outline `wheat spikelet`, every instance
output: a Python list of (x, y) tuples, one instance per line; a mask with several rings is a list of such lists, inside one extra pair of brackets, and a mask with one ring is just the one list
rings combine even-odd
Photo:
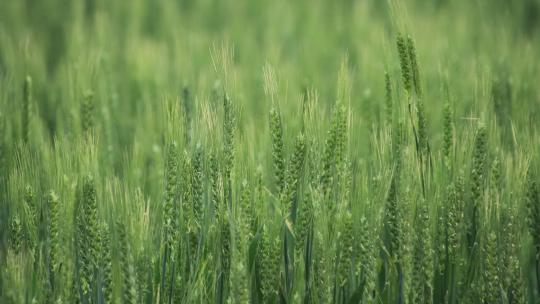
[(299, 205), (297, 211), (297, 217), (295, 225), (295, 261), (299, 264), (300, 259), (303, 255), (306, 249), (308, 233), (312, 229), (314, 212), (313, 207), (311, 195), (306, 195), (303, 200)]
[(501, 290), (499, 272), (499, 266), (497, 262), (497, 243), (496, 234), (490, 231), (486, 237), (483, 250), (484, 258), (484, 269), (482, 273), (482, 299), (483, 303), (497, 303), (501, 301)]
[(22, 223), (20, 218), (18, 214), (16, 213), (11, 217), (9, 225), (9, 238), (8, 240), (10, 248), (14, 251), (15, 254), (19, 254), (21, 252), (24, 240)]
[(167, 153), (165, 162), (165, 194), (164, 192), (163, 223), (164, 226), (163, 231), (164, 235), (163, 236), (165, 243), (170, 248), (172, 248), (175, 242), (175, 238), (177, 226), (176, 214), (175, 210), (177, 207), (175, 201), (177, 195), (178, 175), (178, 154), (176, 144), (173, 142), (167, 146)]
[(412, 93), (413, 78), (410, 59), (408, 47), (408, 42), (402, 34), (398, 34), (396, 41), (397, 48), (400, 62), (402, 78), (405, 90), (410, 94)]
[(138, 303), (137, 285), (136, 282), (135, 273), (133, 265), (131, 249), (126, 230), (125, 226), (122, 222), (118, 221), (116, 224), (117, 228), (119, 245), (120, 265), (121, 274), (122, 282), (122, 295), (123, 303), (129, 304), (133, 304)]
[(429, 213), (427, 205), (422, 201), (418, 207), (416, 219), (416, 234), (414, 242), (413, 265), (413, 279), (411, 291), (413, 303), (432, 303), (432, 285), (431, 281), (433, 276), (432, 261), (432, 252), (430, 240), (429, 221)]
[(224, 156), (223, 165), (224, 175), (226, 180), (225, 184), (227, 184), (230, 179), (234, 161), (235, 149), (234, 145), (235, 137), (234, 135), (236, 123), (236, 119), (234, 114), (232, 102), (226, 93), (223, 99), (224, 114), (223, 145), (223, 158)]
[(210, 177), (209, 175), (210, 181), (210, 192), (212, 206), (216, 216), (219, 216), (220, 203), (222, 202), (221, 198), (222, 192), (222, 186), (221, 182), (220, 175), (219, 163), (216, 155), (213, 152), (210, 156)]
[(220, 271), (219, 276), (222, 282), (222, 293), (226, 294), (229, 287), (229, 281), (231, 273), (231, 256), (232, 252), (231, 239), (231, 229), (229, 215), (222, 209), (223, 214), (218, 217), (219, 222), (220, 236), (220, 249), (219, 253), (220, 259)]
[(503, 225), (501, 238), (502, 252), (500, 271), (503, 287), (509, 303), (525, 303), (525, 292), (524, 281), (522, 275), (522, 271), (519, 258), (520, 256), (520, 245), (522, 240), (518, 220), (516, 216), (517, 212), (514, 206), (509, 204), (504, 209), (502, 224)]
[(387, 194), (384, 212), (384, 220), (385, 244), (391, 257), (398, 260), (401, 258), (402, 240), (403, 236), (402, 235), (401, 211), (399, 205), (400, 172), (397, 166), (394, 171), (390, 182), (390, 186)]
[(203, 154), (202, 145), (198, 144), (195, 151), (193, 158), (192, 167), (192, 178), (191, 183), (192, 183), (193, 207), (193, 211), (197, 225), (200, 226), (202, 222), (203, 212)]
[(463, 212), (462, 207), (456, 188), (454, 184), (450, 184), (447, 189), (446, 198), (446, 233), (448, 248), (448, 255), (451, 263), (455, 264), (457, 261), (460, 246), (461, 242), (461, 232), (460, 230), (462, 226), (463, 216)]
[(98, 266), (99, 242), (99, 229), (97, 215), (97, 201), (95, 183), (94, 179), (92, 175), (86, 175), (83, 179), (81, 202), (81, 211), (83, 230), (82, 229), (81, 247), (82, 267), (84, 275), (83, 288), (83, 294), (89, 298), (93, 298), (96, 291), (96, 279), (95, 274)]
[(283, 208), (288, 214), (292, 214), (293, 212), (294, 203), (296, 200), (303, 174), (304, 168), (306, 149), (305, 137), (301, 134), (297, 136), (294, 151), (290, 161), (288, 173), (287, 180), (283, 194)]
[(277, 240), (272, 237), (266, 227), (263, 227), (261, 240), (259, 246), (259, 265), (260, 267), (259, 272), (261, 285), (262, 300), (266, 303), (272, 303), (276, 298), (278, 291), (280, 271), (279, 264), (281, 253), (280, 255), (279, 246)]
[(112, 259), (112, 252), (109, 228), (107, 224), (103, 223), (100, 230), (101, 238), (101, 260), (100, 258), (101, 263), (102, 275), (103, 279), (102, 286), (102, 291), (105, 303), (112, 303), (113, 297), (113, 292)]
[(390, 75), (385, 71), (385, 106), (386, 122), (388, 126), (392, 126), (393, 114), (393, 106), (392, 89), (392, 85)]
[(340, 287), (346, 286), (349, 280), (351, 266), (352, 266), (354, 239), (352, 216), (350, 212), (346, 212), (343, 217), (342, 222), (342, 230), (340, 234), (339, 246), (340, 248), (340, 253), (338, 269), (338, 282)]
[(322, 171), (320, 177), (321, 192), (325, 195), (328, 195), (332, 185), (334, 169), (339, 168), (344, 158), (347, 137), (346, 136), (346, 112), (344, 107), (337, 104), (334, 110), (331, 127), (328, 131), (323, 154), (322, 163)]
[(454, 137), (454, 130), (452, 118), (452, 112), (450, 102), (448, 96), (444, 104), (443, 113), (443, 133), (444, 131), (443, 140), (443, 160), (445, 165), (448, 170), (450, 170), (452, 156)]
[(60, 257), (59, 252), (60, 242), (59, 238), (58, 223), (59, 218), (58, 209), (59, 200), (57, 194), (51, 190), (47, 196), (47, 202), (49, 214), (48, 232), (49, 236), (49, 281), (51, 288), (52, 293), (54, 293), (55, 285), (55, 278), (59, 265), (59, 261)]
[[(418, 142), (420, 153), (423, 158), (427, 157), (429, 150), (429, 146), (427, 126), (427, 120), (424, 105), (422, 101), (418, 99), (417, 104), (417, 114), (418, 136)], [(428, 159), (423, 159), (426, 160)]]
[(470, 180), (471, 178), (471, 213), (469, 219), (468, 238), (469, 244), (469, 248), (473, 247), (477, 241), (477, 233), (479, 226), (479, 213), (481, 209), (480, 203), (481, 203), (484, 191), (485, 174), (485, 170), (487, 154), (487, 132), (484, 126), (481, 125), (478, 129), (477, 134), (475, 139), (471, 173)]
[(322, 235), (318, 232), (315, 236), (314, 245), (314, 291), (316, 300), (320, 303), (330, 303), (331, 291), (330, 275), (329, 264), (329, 260), (323, 249), (324, 244)]
[(420, 78), (419, 67), (417, 57), (416, 49), (414, 43), (414, 42), (411, 36), (407, 36), (407, 51), (409, 60), (410, 68), (410, 73), (412, 77), (412, 83), (414, 86), (415, 92), (418, 97), (422, 96), (422, 91), (421, 87)]
[(376, 272), (376, 242), (373, 233), (373, 229), (365, 216), (362, 216), (359, 221), (359, 229), (360, 233), (358, 236), (358, 241), (356, 242), (357, 249), (354, 251), (357, 257), (356, 274), (359, 278), (361, 282), (365, 282), (365, 290), (362, 297), (363, 301), (367, 301), (369, 303), (374, 300), (376, 289), (376, 281), (377, 277)]
[(192, 120), (191, 101), (191, 97), (189, 89), (187, 85), (182, 88), (182, 116), (183, 120), (184, 142), (188, 146), (191, 142)]
[(274, 170), (276, 190), (279, 196), (284, 189), (285, 185), (285, 160), (284, 151), (283, 132), (283, 128), (281, 120), (281, 116), (278, 109), (272, 108), (270, 111), (270, 129), (272, 145), (272, 155)]

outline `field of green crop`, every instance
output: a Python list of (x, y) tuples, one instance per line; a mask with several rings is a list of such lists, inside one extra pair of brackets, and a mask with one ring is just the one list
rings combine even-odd
[(0, 303), (160, 304), (183, 303), (340, 303), (484, 303), (489, 304), (540, 303), (540, 0), (529, 0), (87, 0), (0, 0)]

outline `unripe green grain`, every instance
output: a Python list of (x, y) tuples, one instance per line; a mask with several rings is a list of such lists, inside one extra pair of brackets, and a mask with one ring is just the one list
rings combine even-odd
[(399, 186), (401, 176), (402, 162), (402, 158), (403, 148), (405, 144), (405, 133), (404, 129), (403, 122), (399, 121), (397, 124), (393, 133), (392, 144), (392, 156), (394, 175), (397, 179), (396, 181)]
[(99, 251), (98, 232), (97, 210), (96, 191), (94, 178), (90, 175), (85, 177), (83, 184), (83, 203), (85, 216), (86, 234), (85, 238), (87, 243), (90, 262), (95, 267), (97, 260), (97, 256)]
[(291, 161), (289, 173), (289, 184), (295, 185), (301, 180), (303, 172), (306, 153), (307, 149), (306, 148), (306, 142), (304, 134), (299, 134), (296, 139), (295, 147)]
[(305, 195), (303, 202), (299, 204), (297, 211), (297, 217), (295, 227), (295, 247), (296, 257), (295, 261), (299, 262), (305, 251), (308, 234), (312, 228), (313, 222), (313, 207), (312, 202), (311, 195)]
[(101, 235), (101, 257), (102, 281), (102, 291), (105, 303), (112, 303), (113, 291), (112, 260), (112, 253), (110, 237), (110, 232), (107, 224), (103, 223), (100, 227)]
[(385, 109), (387, 127), (392, 125), (393, 115), (393, 106), (392, 89), (392, 85), (390, 76), (387, 71), (386, 73), (385, 71), (385, 93), (386, 91), (385, 98)]
[(335, 123), (334, 121), (336, 132), (336, 146), (335, 165), (338, 170), (342, 167), (344, 161), (345, 161), (347, 145), (348, 136), (347, 135), (348, 128), (347, 113), (345, 106), (341, 105), (337, 105)]
[(58, 209), (59, 200), (57, 194), (51, 190), (47, 196), (47, 203), (49, 211), (49, 221), (48, 225), (49, 243), (49, 262), (50, 282), (54, 290), (55, 286), (55, 275), (57, 271), (59, 264), (59, 257), (60, 238), (59, 240), (58, 222), (59, 218)]
[(164, 241), (170, 249), (174, 246), (177, 226), (177, 222), (175, 209), (177, 208), (175, 201), (177, 195), (178, 175), (178, 154), (176, 144), (173, 142), (167, 146), (167, 153), (165, 163), (165, 185), (164, 202), (163, 213), (164, 211), (163, 220), (163, 233)]
[(473, 204), (477, 205), (482, 195), (483, 190), (483, 186), (485, 179), (485, 169), (487, 154), (487, 132), (485, 126), (480, 126), (475, 139), (473, 155), (471, 177), (471, 196)]
[(188, 146), (191, 142), (192, 117), (190, 92), (188, 86), (184, 86), (182, 90), (182, 115), (184, 126), (183, 125), (184, 137), (184, 143)]
[(227, 290), (229, 285), (229, 281), (231, 270), (231, 232), (230, 221), (228, 213), (225, 213), (218, 217), (219, 221), (220, 233), (220, 275), (224, 282), (224, 289)]
[[(80, 304), (81, 303), (80, 292), (81, 287), (80, 283), (80, 279), (78, 278), (76, 273), (71, 274), (71, 282), (69, 288), (69, 289), (68, 303)], [(75, 272), (77, 271), (75, 268)]]
[[(186, 152), (184, 155), (182, 169), (182, 202), (184, 218), (187, 228), (186, 234), (188, 241), (188, 252), (191, 261), (195, 261), (198, 256), (199, 236), (201, 225), (200, 221), (197, 216), (201, 216), (200, 211), (201, 211), (199, 202), (195, 203), (194, 186), (194, 181), (196, 181), (193, 163)], [(188, 269), (194, 264), (192, 263), (188, 263)]]
[(501, 163), (498, 157), (496, 156), (493, 160), (491, 164), (490, 175), (490, 184), (492, 192), (499, 192), (502, 186), (502, 179), (501, 172), (502, 168), (501, 167)]
[(457, 263), (457, 260), (460, 246), (462, 221), (463, 219), (463, 212), (460, 200), (459, 200), (456, 188), (453, 184), (450, 184), (447, 189), (446, 196), (446, 233), (448, 248), (448, 254), (450, 262), (454, 264)]
[(388, 251), (390, 255), (398, 260), (401, 258), (402, 241), (401, 216), (401, 212), (399, 206), (398, 192), (399, 190), (399, 177), (395, 174), (399, 173), (395, 171), (390, 183), (390, 187), (387, 195), (384, 213), (384, 224), (385, 240)]
[(501, 279), (506, 296), (509, 303), (525, 303), (525, 284), (521, 273), (522, 271), (519, 258), (522, 239), (518, 223), (516, 208), (512, 205), (509, 205), (504, 208), (502, 226), (503, 224), (501, 241), (502, 251), (502, 261), (500, 269)]
[(474, 144), (471, 175), (470, 177), (471, 189), (471, 212), (469, 220), (468, 238), (469, 244), (469, 248), (472, 248), (477, 241), (477, 236), (479, 225), (479, 213), (481, 209), (481, 204), (484, 191), (485, 173), (487, 159), (487, 132), (485, 127), (482, 124), (478, 129)]
[(19, 217), (17, 213), (15, 213), (11, 218), (9, 228), (9, 242), (10, 248), (15, 252), (13, 253), (17, 254), (21, 252), (24, 239), (23, 232), (23, 228), (20, 217)]
[(86, 228), (84, 206), (82, 198), (82, 190), (80, 186), (76, 193), (74, 216), (74, 221), (75, 227), (74, 232), (75, 248), (76, 252), (75, 263), (72, 286), (72, 301), (75, 302), (75, 298), (77, 302), (84, 301), (89, 292), (90, 278), (88, 272), (88, 267), (86, 266), (88, 262), (88, 255), (85, 247), (86, 245), (85, 238)]
[(396, 41), (397, 48), (400, 62), (402, 78), (405, 90), (410, 94), (412, 93), (413, 78), (410, 59), (409, 55), (408, 44), (407, 40), (402, 34), (398, 34)]
[(137, 287), (135, 274), (133, 265), (131, 249), (124, 223), (118, 221), (116, 225), (117, 227), (119, 247), (120, 263), (120, 267), (122, 286), (122, 295), (123, 303), (128, 304), (133, 304), (138, 303)]
[[(250, 237), (249, 232), (244, 230), (251, 230), (247, 227), (247, 223), (244, 219), (240, 224), (240, 229), (236, 231), (236, 238), (235, 249), (232, 258), (232, 276), (231, 281), (232, 293), (232, 297), (235, 303), (249, 303), (249, 273), (247, 268), (248, 250), (248, 242)], [(247, 183), (243, 183), (243, 192), (246, 193), (244, 187), (247, 187)], [(246, 202), (245, 202), (241, 203), (243, 207)], [(240, 200), (244, 200), (247, 198), (243, 198)]]
[(280, 247), (278, 244), (277, 240), (272, 237), (267, 229), (263, 227), (263, 232), (259, 247), (259, 262), (260, 267), (259, 271), (263, 303), (274, 303), (277, 297), (280, 278)]
[(263, 174), (263, 170), (261, 166), (258, 166), (256, 170), (256, 175), (255, 196), (255, 209), (257, 209), (257, 207), (262, 205), (264, 201), (264, 193)]
[(231, 207), (233, 198), (232, 195), (232, 183), (231, 176), (233, 168), (235, 156), (235, 137), (236, 121), (235, 114), (233, 110), (233, 105), (228, 95), (225, 92), (224, 99), (224, 108), (223, 149), (223, 165), (222, 170), (223, 176), (224, 198), (225, 204)]
[[(148, 254), (144, 251), (138, 253), (134, 263), (135, 267), (136, 288), (140, 302), (144, 303), (148, 303), (149, 299), (151, 299), (152, 277), (151, 278), (152, 268), (152, 260)], [(173, 293), (174, 294), (176, 290), (174, 290)], [(174, 283), (176, 284), (176, 280)]]
[(233, 109), (233, 106), (229, 97), (226, 93), (223, 100), (224, 102), (224, 124), (223, 137), (224, 135), (223, 143), (224, 147), (223, 156), (223, 170), (225, 181), (226, 188), (231, 188), (227, 185), (230, 183), (230, 179), (234, 161), (235, 150), (234, 143), (235, 139), (234, 134), (235, 130), (236, 120)]
[(526, 298), (526, 285), (521, 273), (521, 268), (519, 258), (518, 256), (513, 256), (510, 260), (510, 273), (509, 284), (507, 294), (508, 302), (514, 304), (523, 304), (527, 303)]
[(93, 293), (95, 292), (95, 282), (96, 278), (95, 275), (98, 264), (98, 258), (100, 242), (99, 239), (99, 228), (97, 218), (97, 207), (95, 182), (92, 175), (88, 175), (83, 178), (81, 202), (82, 230), (82, 234), (80, 246), (83, 277), (83, 294), (93, 297)]
[(338, 269), (338, 282), (340, 287), (346, 286), (349, 280), (350, 272), (352, 265), (354, 238), (352, 216), (350, 212), (346, 212), (342, 219), (342, 227), (339, 240), (340, 253)]
[(293, 205), (294, 201), (296, 200), (304, 169), (304, 165), (306, 152), (306, 146), (305, 139), (304, 135), (300, 134), (297, 138), (293, 154), (290, 163), (287, 180), (284, 191), (283, 200), (283, 208), (290, 214), (292, 213)]
[(442, 204), (437, 204), (436, 218), (434, 230), (435, 234), (433, 237), (434, 253), (433, 251), (434, 267), (434, 275), (433, 292), (435, 296), (434, 301), (442, 301), (448, 294), (447, 286), (450, 285), (445, 283), (445, 275), (446, 275), (452, 272), (449, 252), (450, 252), (447, 234), (448, 230), (448, 211), (449, 207), (445, 204), (447, 200), (442, 200)]
[(410, 67), (410, 73), (412, 77), (412, 84), (414, 85), (415, 93), (419, 98), (422, 94), (420, 79), (419, 65), (418, 64), (416, 49), (414, 43), (414, 42), (411, 36), (407, 36), (407, 51), (409, 59)]
[(452, 118), (452, 112), (450, 102), (448, 97), (444, 105), (443, 114), (443, 129), (444, 133), (443, 140), (443, 160), (445, 165), (448, 170), (450, 169), (452, 156), (454, 136), (454, 130)]
[(216, 155), (213, 153), (210, 157), (210, 188), (211, 194), (210, 192), (211, 201), (214, 212), (217, 216), (219, 215), (218, 211), (219, 211), (221, 201), (222, 186), (220, 177), (220, 173), (218, 160)]
[(497, 243), (496, 234), (490, 231), (485, 240), (483, 251), (484, 257), (484, 265), (482, 275), (483, 286), (482, 287), (482, 300), (484, 304), (495, 303), (500, 303), (502, 300), (499, 272), (499, 266), (497, 260)]
[(272, 144), (272, 155), (274, 171), (275, 179), (276, 190), (279, 196), (284, 189), (285, 185), (285, 160), (284, 151), (283, 132), (283, 128), (282, 124), (281, 117), (279, 110), (274, 107), (270, 111), (270, 129)]
[(427, 157), (426, 156), (429, 151), (429, 146), (427, 126), (427, 122), (425, 110), (423, 102), (419, 99), (417, 102), (417, 116), (418, 134), (418, 138), (419, 150), (422, 156), (423, 157)]
[(413, 303), (432, 303), (432, 280), (433, 276), (432, 261), (432, 252), (430, 240), (429, 217), (429, 213), (427, 205), (422, 201), (418, 207), (416, 219), (416, 231), (414, 243), (413, 262), (412, 286), (411, 290)]
[(346, 123), (345, 108), (340, 105), (336, 105), (333, 115), (332, 123), (328, 131), (322, 160), (321, 187), (322, 193), (326, 196), (330, 191), (333, 179), (333, 172), (336, 167), (338, 168), (342, 161), (345, 153), (346, 137)]
[(201, 226), (203, 215), (203, 153), (202, 146), (198, 143), (193, 157), (192, 178), (191, 183), (192, 181), (193, 207), (193, 211), (197, 225)]
[(186, 151), (182, 157), (181, 172), (179, 180), (182, 203), (182, 208), (185, 220), (185, 221), (189, 222), (190, 221), (194, 222), (195, 217), (194, 213), (193, 194), (193, 179), (194, 181), (193, 172), (193, 168), (192, 161), (190, 157)]
[(234, 301), (234, 303), (249, 303), (249, 292), (248, 283), (247, 272), (243, 258), (235, 258), (235, 262), (233, 266), (232, 281), (231, 279), (232, 286), (232, 290)]
[(315, 237), (314, 244), (314, 292), (318, 303), (330, 303), (331, 289), (330, 276), (331, 274), (329, 269), (331, 264), (331, 262), (326, 254), (324, 244), (323, 236), (318, 232)]
[(376, 269), (377, 260), (376, 257), (376, 242), (373, 233), (373, 229), (365, 216), (361, 216), (359, 223), (360, 229), (359, 227), (358, 241), (355, 242), (357, 247), (356, 251), (357, 263), (356, 269), (357, 275), (360, 279), (360, 281), (365, 281), (365, 290), (363, 294), (363, 301), (370, 303), (374, 300), (374, 295), (376, 287), (376, 278), (377, 280)]

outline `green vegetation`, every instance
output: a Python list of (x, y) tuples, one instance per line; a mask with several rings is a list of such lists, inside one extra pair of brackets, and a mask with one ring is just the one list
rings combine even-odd
[(135, 0), (127, 1), (83, 0), (0, 0), (0, 303), (69, 303), (92, 304), (119, 303), (343, 303), (537, 303), (540, 299), (540, 2), (536, 0), (432, 0), (342, 0), (178, 1)]

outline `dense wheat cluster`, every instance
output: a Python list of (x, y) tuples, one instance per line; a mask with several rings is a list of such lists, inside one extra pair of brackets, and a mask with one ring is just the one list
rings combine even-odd
[(540, 302), (540, 4), (539, 0), (410, 0), (296, 0), (227, 1), (215, 0), (74, 0), (0, 0), (0, 303), (160, 304), (183, 303), (340, 303), (458, 303), (505, 304)]

